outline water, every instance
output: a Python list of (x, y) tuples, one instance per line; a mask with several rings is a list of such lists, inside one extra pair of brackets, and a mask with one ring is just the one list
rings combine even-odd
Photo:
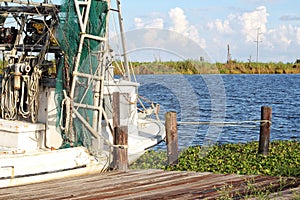
[[(140, 95), (148, 98), (161, 105), (160, 116), (164, 121), (164, 114), (168, 111), (176, 111), (178, 120), (184, 122), (235, 122), (231, 126), (201, 125), (190, 125), (180, 124), (178, 127), (179, 141), (179, 147), (181, 148), (193, 145), (201, 145), (209, 143), (243, 143), (253, 141), (258, 141), (259, 135), (259, 122), (253, 122), (260, 119), (261, 111), (261, 106), (268, 106), (272, 107), (271, 140), (300, 140), (300, 75), (140, 75), (136, 78), (141, 84), (139, 91)], [(237, 124), (246, 121), (252, 121), (247, 123)]]

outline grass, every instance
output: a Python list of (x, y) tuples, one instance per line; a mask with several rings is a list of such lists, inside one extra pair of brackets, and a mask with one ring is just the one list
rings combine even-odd
[[(300, 74), (300, 63), (295, 64), (293, 63), (284, 63), (280, 62), (276, 63), (271, 62), (267, 63), (259, 63), (241, 62), (233, 61), (226, 63), (213, 63), (203, 62), (192, 60), (186, 60), (182, 61), (174, 61), (162, 62), (158, 61), (152, 62), (132, 62), (131, 65), (135, 74)], [(115, 74), (121, 73), (115, 68)]]

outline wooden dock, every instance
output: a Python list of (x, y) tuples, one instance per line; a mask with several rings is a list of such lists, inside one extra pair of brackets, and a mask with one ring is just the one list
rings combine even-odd
[[(249, 196), (250, 192), (256, 194), (260, 191), (269, 191), (273, 193), (272, 198), (287, 199), (296, 193), (300, 196), (300, 178), (285, 178), (262, 176), (254, 176), (248, 175), (244, 176), (229, 174), (221, 174), (187, 172), (153, 170), (131, 170), (127, 172), (112, 171), (104, 173), (50, 181), (46, 182), (0, 189), (0, 199), (56, 199), (216, 199), (222, 197), (237, 197), (234, 199), (242, 199)], [(282, 192), (275, 193), (278, 189)]]

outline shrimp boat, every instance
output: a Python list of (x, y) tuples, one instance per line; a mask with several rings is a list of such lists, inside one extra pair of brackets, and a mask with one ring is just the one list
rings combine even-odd
[[(0, 45), (2, 60), (1, 110), (0, 127), (0, 187), (6, 187), (44, 181), (66, 177), (103, 172), (111, 168), (113, 153), (113, 148), (127, 148), (129, 163), (133, 162), (147, 150), (165, 139), (165, 129), (158, 117), (158, 105), (153, 103), (147, 108), (138, 95), (139, 82), (134, 81), (127, 61), (122, 19), (120, 1), (102, 0), (68, 0), (55, 4), (45, 1), (0, 0)], [(118, 37), (121, 50), (112, 50), (109, 30), (110, 24), (109, 20), (110, 16), (116, 16), (119, 22), (116, 27), (119, 31)], [(128, 127), (128, 146), (114, 145), (114, 129), (120, 126)], [(117, 79), (114, 73), (119, 70), (120, 75)]]

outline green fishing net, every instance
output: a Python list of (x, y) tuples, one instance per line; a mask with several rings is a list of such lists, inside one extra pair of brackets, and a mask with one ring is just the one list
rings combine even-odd
[[(74, 70), (75, 62), (79, 49), (80, 43), (80, 39), (82, 32), (80, 28), (79, 19), (76, 12), (74, 0), (66, 0), (61, 4), (59, 18), (59, 24), (56, 33), (58, 41), (63, 53), (62, 58), (60, 61), (57, 72), (56, 89), (56, 100), (58, 111), (57, 127), (59, 130), (59, 121), (65, 123), (65, 118), (68, 113), (60, 114), (68, 109), (61, 107), (63, 99), (65, 98), (63, 91), (65, 91), (68, 96), (72, 85), (72, 75)], [(91, 39), (85, 38), (81, 52), (79, 64), (77, 72), (81, 73), (95, 75), (101, 70), (101, 58), (98, 53), (103, 51), (104, 45), (102, 41), (98, 41)], [(87, 25), (86, 34), (103, 37), (105, 37), (106, 31), (106, 20), (108, 9), (108, 5), (106, 1), (92, 0)], [(91, 140), (92, 134), (87, 129), (85, 125), (76, 117), (72, 117), (72, 125), (68, 131), (64, 130), (60, 130), (64, 141), (63, 147), (84, 145), (88, 148), (91, 146)], [(82, 77), (76, 77), (74, 96), (73, 102), (83, 104), (94, 105), (94, 95), (93, 91), (95, 82), (90, 79)], [(85, 108), (75, 107), (75, 108), (92, 127), (94, 122), (92, 122), (94, 111)], [(83, 16), (87, 12), (87, 8), (83, 7), (79, 9)]]

